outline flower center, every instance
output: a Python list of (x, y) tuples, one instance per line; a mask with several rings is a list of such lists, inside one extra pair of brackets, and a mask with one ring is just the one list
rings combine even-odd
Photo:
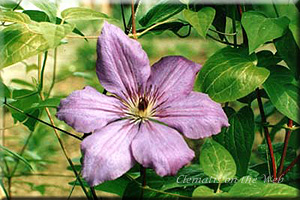
[(154, 101), (150, 99), (145, 96), (141, 97), (139, 97), (135, 100), (134, 100), (127, 104), (127, 108), (128, 108), (126, 112), (129, 118), (136, 122), (144, 122), (145, 120), (149, 120), (149, 118), (154, 116), (155, 112), (154, 107)]

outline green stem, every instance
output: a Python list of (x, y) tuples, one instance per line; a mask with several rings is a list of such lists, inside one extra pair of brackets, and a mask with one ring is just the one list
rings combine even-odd
[(140, 199), (143, 199), (144, 193), (144, 187), (146, 187), (146, 168), (144, 168), (141, 164), (140, 167), (140, 175), (142, 179), (142, 188), (140, 196)]
[[(22, 148), (20, 152), (19, 153), (20, 156), (22, 156), (28, 144), (30, 139), (33, 134), (33, 131), (31, 131), (25, 142), (25, 143)], [(14, 175), (20, 162), (19, 158), (16, 162), (16, 163), (11, 173), (10, 174), (11, 177), (14, 177)]]
[(57, 61), (57, 48), (55, 48), (54, 51), (54, 60), (53, 69), (52, 80), (50, 88), (48, 92), (47, 98), (49, 98), (50, 95), (53, 88), (55, 84), (56, 75)]
[[(207, 33), (207, 37), (208, 37), (216, 41), (227, 45), (234, 46), (235, 46), (235, 45), (235, 44), (220, 40), (216, 38), (215, 38), (212, 36), (208, 34)], [(237, 46), (242, 46), (240, 45), (236, 45)]]
[[(236, 13), (236, 9), (233, 9), (232, 14), (233, 15), (232, 20), (232, 24), (233, 32), (236, 33)], [(237, 48), (237, 34), (236, 34), (233, 36), (234, 44), (234, 48)]]
[[(59, 134), (57, 130), (58, 129), (53, 128), (53, 130), (61, 148), (66, 159), (67, 159), (68, 163), (72, 169), (76, 179), (79, 176), (74, 165), (72, 161), (68, 155), (67, 151)], [(45, 100), (45, 98), (42, 91), (43, 89), (43, 80), (44, 72), (46, 64), (47, 58), (47, 52), (45, 52), (45, 54), (42, 68), (41, 72), (39, 69), (41, 76), (40, 74), (41, 81), (39, 89), (40, 93), (40, 97), (43, 102)], [(55, 124), (48, 107), (45, 107), (45, 110), (52, 126), (55, 127)], [(78, 179), (82, 189), (87, 198), (90, 199), (90, 197), (83, 183), (80, 178)]]
[(219, 182), (218, 185), (216, 193), (220, 193), (222, 191), (220, 189), (222, 182)]
[(79, 140), (83, 140), (81, 138), (60, 128), (52, 125), (52, 124), (46, 122), (34, 116), (24, 112), (24, 111), (21, 110), (11, 105), (6, 102), (6, 97), (5, 100), (3, 104), (8, 107), (26, 116), (30, 118), (32, 118), (48, 126), (57, 130), (66, 134), (75, 138)]

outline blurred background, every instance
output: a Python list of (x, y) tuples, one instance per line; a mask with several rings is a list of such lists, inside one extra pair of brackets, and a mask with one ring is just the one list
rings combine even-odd
[[(27, 128), (20, 123), (14, 123), (10, 113), (6, 113), (1, 121), (2, 143), (3, 144), (18, 153), (27, 142), (27, 149), (24, 149), (24, 156), (30, 163), (34, 167), (34, 171), (30, 171), (24, 164), (19, 163), (17, 177), (13, 179), (11, 191), (13, 196), (68, 196), (73, 186), (67, 183), (75, 181), (72, 171), (68, 168), (68, 164), (60, 148), (52, 129), (39, 123), (28, 141), (27, 138), (30, 133)], [(103, 90), (97, 79), (95, 71), (96, 51), (96, 39), (88, 39), (88, 41), (80, 38), (69, 38), (64, 41), (65, 44), (58, 47), (57, 52), (57, 67), (55, 83), (52, 94), (52, 96), (58, 96), (65, 97), (75, 90), (82, 89), (84, 86), (89, 85), (94, 87), (101, 91)], [(226, 46), (210, 39), (202, 39), (192, 30), (190, 36), (182, 39), (170, 31), (155, 34), (151, 33), (147, 34), (138, 40), (142, 45), (148, 55), (151, 65), (162, 57), (169, 55), (181, 55), (197, 63), (204, 64), (207, 58), (219, 49)], [(38, 58), (35, 56), (27, 60), (5, 68), (0, 71), (1, 78), (6, 85), (15, 88), (31, 89), (35, 88), (33, 79), (37, 79), (37, 66)], [(123, 29), (121, 10), (120, 4), (111, 4), (109, 0), (58, 0), (53, 2), (57, 4), (59, 12), (70, 7), (84, 7), (93, 9), (104, 13), (119, 20), (113, 23)], [(75, 163), (79, 164), (81, 155), (78, 141), (65, 135), (61, 135), (66, 145), (67, 151)], [(102, 22), (96, 21), (91, 22), (85, 23), (76, 22), (77, 28), (87, 36), (98, 36), (101, 30)], [(49, 51), (44, 83), (46, 90), (50, 89), (53, 75), (54, 50)], [(155, 0), (146, 4), (141, 4), (137, 11), (137, 19), (144, 15), (155, 2)], [(25, 9), (38, 9), (27, 0), (23, 0), (20, 5)], [(269, 103), (265, 101), (265, 109), (268, 116), (275, 112), (275, 108)], [(268, 120), (272, 124), (276, 124), (284, 117), (278, 113)], [(55, 124), (61, 128), (74, 133), (75, 131), (63, 123), (55, 119)], [(254, 145), (254, 151), (262, 140), (259, 127), (257, 127), (256, 139)], [(189, 143), (199, 154), (199, 146), (202, 141), (189, 141)], [(124, 4), (126, 20), (129, 20), (130, 12), (130, 5)], [(80, 187), (75, 187), (74, 191), (72, 196), (83, 196)], [(276, 135), (275, 141), (283, 141), (284, 132), (283, 130)], [(259, 157), (254, 153), (252, 155), (251, 162), (256, 163), (260, 163)], [(242, 104), (236, 103), (229, 103), (233, 108), (239, 109)], [(188, 32), (188, 28), (183, 28), (179, 34), (185, 36)], [(275, 52), (274, 46), (268, 44), (266, 48)], [(231, 33), (231, 23), (228, 23), (226, 32)], [(104, 192), (96, 191), (100, 195), (112, 195)], [(52, 116), (56, 114), (56, 109), (51, 109)], [(48, 121), (44, 112), (42, 119)], [(255, 121), (260, 122), (260, 117), (257, 117)], [(256, 101), (252, 105), (257, 108)], [(259, 110), (255, 109), (256, 117)], [(175, 17), (182, 18), (180, 14)], [(140, 28), (137, 22), (137, 29)], [(239, 25), (237, 30), (240, 31)]]

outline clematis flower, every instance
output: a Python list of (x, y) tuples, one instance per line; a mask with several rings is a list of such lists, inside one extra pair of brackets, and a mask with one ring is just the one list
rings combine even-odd
[(189, 148), (181, 134), (192, 139), (204, 138), (219, 133), (222, 126), (229, 126), (227, 118), (220, 105), (209, 98), (207, 94), (192, 91), (196, 74), (202, 66), (180, 56), (168, 56), (163, 58), (151, 67), (146, 54), (139, 43), (125, 35), (121, 29), (105, 22), (97, 46), (97, 52), (98, 56), (96, 70), (100, 83), (112, 95), (105, 95), (88, 86), (81, 90), (75, 91), (61, 102), (57, 114), (58, 119), (62, 120), (79, 132), (88, 133), (93, 132), (81, 142), (81, 149), (84, 156), (82, 172), (83, 177), (92, 187), (108, 180), (116, 179), (128, 171), (136, 162), (147, 168), (153, 168), (159, 176), (175, 175), (179, 169), (190, 162), (194, 156), (194, 152)]

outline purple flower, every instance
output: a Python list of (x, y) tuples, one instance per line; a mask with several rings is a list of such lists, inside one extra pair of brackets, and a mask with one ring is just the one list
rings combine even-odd
[(86, 137), (81, 144), (81, 149), (84, 155), (82, 174), (84, 179), (92, 186), (99, 184), (107, 180), (116, 179), (128, 171), (137, 162), (146, 167), (153, 168), (159, 176), (175, 175), (179, 169), (190, 162), (194, 158), (194, 153), (187, 145), (180, 133), (184, 134), (187, 138), (197, 139), (211, 136), (220, 132), (222, 126), (229, 126), (227, 118), (220, 105), (212, 100), (205, 94), (192, 91), (196, 74), (202, 66), (180, 56), (166, 56), (150, 67), (148, 58), (138, 42), (128, 37), (117, 27), (105, 22), (98, 42), (97, 51), (98, 55), (96, 71), (101, 84), (111, 95), (105, 95), (88, 86), (81, 90), (75, 91), (69, 96), (61, 101), (57, 114), (58, 119), (62, 120), (79, 132), (87, 133), (92, 132), (90, 136)]

